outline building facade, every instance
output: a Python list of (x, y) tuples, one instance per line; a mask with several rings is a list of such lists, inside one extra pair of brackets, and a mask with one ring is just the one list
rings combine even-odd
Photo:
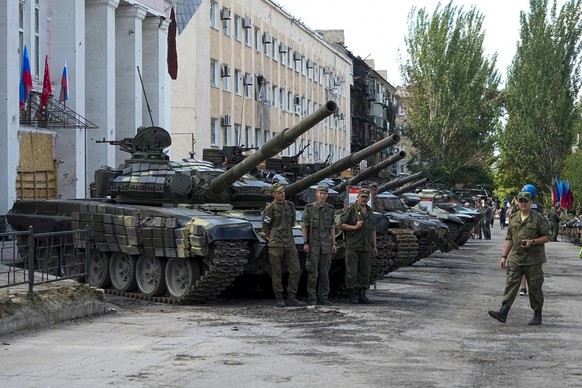
[[(0, 214), (5, 214), (17, 198), (81, 198), (86, 196), (95, 170), (104, 165), (116, 167), (128, 156), (111, 146), (96, 143), (97, 139), (116, 140), (134, 136), (138, 127), (150, 125), (167, 126), (165, 118), (169, 116), (169, 78), (166, 65), (167, 47), (168, 11), (175, 1), (153, 0), (136, 1), (132, 0), (20, 0), (0, 2), (0, 118), (2, 125), (0, 136)], [(20, 107), (19, 92), (24, 46), (28, 52), (33, 83), (30, 98)], [(50, 70), (50, 82), (53, 92), (46, 106), (40, 104), (45, 76), (45, 58)], [(59, 101), (63, 68), (66, 61), (68, 78), (68, 100)], [(150, 110), (144, 102), (143, 89), (147, 92)], [(144, 84), (142, 89), (138, 67)]]
[[(352, 78), (352, 64), (349, 57), (324, 40), (320, 34), (311, 30), (271, 0), (222, 0), (198, 1), (177, 3), (179, 34), (177, 41), (179, 69), (178, 79), (172, 82), (172, 159), (178, 160), (190, 156), (201, 160), (204, 148), (218, 148), (235, 145), (249, 147), (259, 147), (284, 129), (292, 126), (330, 100), (334, 100), (339, 106), (338, 111), (302, 136), (291, 146), (282, 152), (282, 156), (292, 156), (309, 144), (299, 162), (314, 163), (336, 160), (350, 153), (350, 86)], [(194, 5), (196, 9), (191, 18), (181, 18), (186, 11), (192, 12)]]

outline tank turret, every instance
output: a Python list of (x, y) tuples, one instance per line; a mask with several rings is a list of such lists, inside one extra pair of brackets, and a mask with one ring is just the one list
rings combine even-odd
[(341, 183), (333, 188), (334, 191), (343, 192), (349, 185), (356, 185), (363, 181), (364, 181), (373, 177), (383, 170), (393, 165), (406, 157), (406, 151), (401, 151), (396, 154), (384, 160), (379, 163), (368, 168), (364, 170), (352, 178)]
[(118, 146), (132, 155), (119, 170), (105, 169), (98, 170), (95, 175), (96, 186), (94, 191), (102, 197), (109, 195), (116, 199), (116, 203), (160, 206), (164, 204), (187, 204), (228, 203), (236, 207), (261, 207), (270, 197), (264, 190), (267, 184), (246, 174), (257, 166), (264, 160), (277, 154), (295, 142), (296, 139), (336, 110), (338, 104), (329, 100), (325, 105), (290, 128), (285, 129), (270, 140), (254, 153), (246, 157), (227, 171), (216, 167), (211, 163), (193, 160), (169, 161), (163, 150), (171, 144), (170, 136), (163, 128), (152, 127), (139, 130), (135, 138), (107, 142)]
[(426, 171), (422, 170), (422, 171), (410, 175), (405, 177), (398, 178), (387, 183), (377, 188), (379, 193), (387, 191), (401, 187), (406, 184), (414, 181), (427, 175)]
[(397, 133), (387, 138), (381, 140), (353, 154), (347, 156), (316, 172), (285, 187), (286, 196), (291, 197), (324, 179), (358, 164), (359, 162), (384, 149), (398, 143), (400, 141), (400, 137)]

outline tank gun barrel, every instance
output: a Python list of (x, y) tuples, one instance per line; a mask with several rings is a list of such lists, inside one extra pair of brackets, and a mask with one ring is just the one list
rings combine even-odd
[(393, 189), (400, 187), (410, 182), (412, 182), (420, 178), (426, 177), (427, 174), (425, 170), (413, 174), (406, 177), (404, 177), (393, 180), (383, 185), (378, 188), (378, 193), (384, 192)]
[(399, 188), (391, 192), (394, 195), (400, 195), (404, 193), (412, 191), (417, 188), (425, 185), (429, 182), (429, 178), (424, 178), (417, 181), (410, 183)]
[(406, 151), (401, 151), (396, 154), (386, 159), (375, 165), (369, 167), (350, 179), (345, 181), (334, 187), (332, 189), (338, 192), (343, 192), (347, 186), (352, 185), (356, 185), (363, 181), (371, 178), (377, 174), (377, 173), (386, 168), (393, 165), (400, 160), (406, 157)]
[(218, 177), (212, 180), (209, 187), (211, 193), (218, 194), (222, 192), (233, 183), (242, 177), (243, 175), (257, 166), (264, 160), (274, 156), (294, 143), (297, 138), (314, 126), (333, 113), (337, 109), (337, 105), (334, 101), (330, 100), (312, 114), (306, 117), (293, 126), (285, 129), (270, 140), (254, 153), (246, 158), (226, 172)]
[(331, 176), (357, 164), (364, 159), (373, 155), (388, 147), (398, 143), (400, 140), (398, 133), (375, 143), (353, 154), (349, 155), (314, 173), (285, 187), (285, 191), (287, 196), (291, 197), (314, 184), (327, 177)]

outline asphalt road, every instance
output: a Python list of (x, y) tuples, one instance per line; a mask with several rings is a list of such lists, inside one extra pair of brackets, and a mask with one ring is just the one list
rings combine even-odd
[(582, 264), (575, 244), (553, 242), (547, 245), (544, 320), (541, 326), (527, 326), (532, 314), (527, 297), (518, 297), (505, 325), (488, 317), (487, 309), (499, 309), (504, 285), (504, 273), (498, 266), (504, 234), (496, 227), (491, 241), (471, 240), (459, 250), (445, 254), (436, 253), (410, 267), (401, 269), (382, 280), (369, 294), (375, 305), (337, 304), (331, 308), (278, 308), (268, 299), (222, 299), (210, 306), (170, 306), (110, 298), (118, 313), (58, 325), (43, 331), (2, 338), (0, 349), (0, 384), (4, 387), (93, 387), (114, 386), (137, 387), (274, 387), (316, 386), (321, 387), (557, 387), (582, 386), (582, 299), (579, 295)]

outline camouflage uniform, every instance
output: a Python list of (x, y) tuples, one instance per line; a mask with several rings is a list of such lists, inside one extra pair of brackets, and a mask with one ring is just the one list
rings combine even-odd
[(296, 222), (296, 215), (295, 208), (292, 202), (286, 201), (280, 204), (273, 201), (264, 209), (262, 220), (262, 230), (269, 236), (268, 249), (269, 260), (271, 267), (271, 274), (273, 291), (277, 294), (283, 292), (282, 279), (282, 265), (286, 266), (289, 273), (289, 278), (287, 291), (292, 294), (296, 294), (301, 273), (301, 268), (299, 263), (298, 254), (295, 244), (293, 234), (293, 228)]
[(540, 213), (536, 211), (531, 211), (528, 217), (522, 221), (520, 212), (518, 211), (510, 217), (506, 240), (512, 240), (512, 248), (509, 254), (506, 266), (506, 285), (503, 300), (503, 304), (512, 305), (519, 291), (520, 283), (523, 274), (525, 275), (529, 288), (529, 295), (530, 305), (533, 310), (541, 310), (543, 306), (544, 300), (542, 289), (542, 285), (544, 281), (544, 274), (541, 266), (546, 262), (545, 250), (543, 244), (531, 246), (525, 249), (521, 247), (522, 240), (529, 240), (545, 236), (550, 237), (550, 225), (544, 216)]
[(302, 227), (308, 229), (309, 254), (306, 263), (306, 268), (308, 275), (307, 286), (308, 296), (311, 301), (318, 299), (327, 299), (330, 291), (329, 280), (329, 271), (331, 264), (333, 242), (331, 237), (332, 233), (335, 229), (335, 222), (334, 209), (330, 204), (326, 203), (320, 207), (316, 201), (307, 205), (304, 210), (302, 220)]
[(359, 219), (365, 222), (361, 229), (354, 231), (345, 231), (346, 239), (346, 248), (345, 259), (346, 265), (345, 284), (347, 289), (358, 289), (362, 288), (367, 289), (369, 284), (370, 266), (371, 253), (373, 245), (372, 234), (376, 229), (374, 215), (372, 209), (369, 205), (365, 205), (368, 211), (365, 214), (361, 212), (359, 203), (355, 202), (348, 207), (340, 217), (340, 224), (346, 224), (355, 225)]

